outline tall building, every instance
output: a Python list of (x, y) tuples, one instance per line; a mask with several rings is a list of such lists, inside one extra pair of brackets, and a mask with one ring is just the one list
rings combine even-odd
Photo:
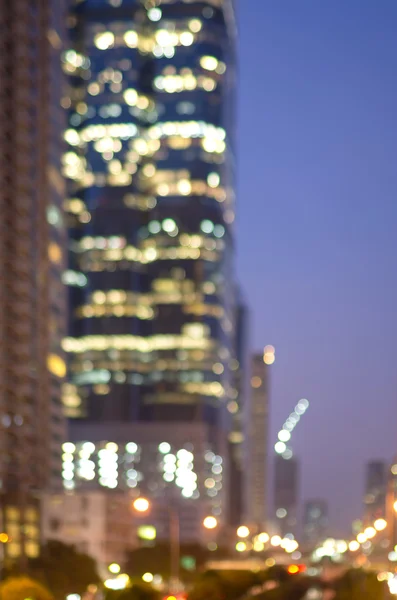
[(276, 455), (274, 459), (274, 506), (277, 525), (282, 535), (289, 533), (295, 534), (297, 525), (298, 496), (299, 492), (299, 463), (297, 459), (293, 457), (288, 459), (284, 458), (280, 455)]
[(386, 461), (371, 461), (367, 463), (366, 468), (365, 493), (364, 502), (364, 524), (372, 524), (376, 519), (384, 516), (385, 512), (385, 507), (387, 486), (388, 470)]
[(240, 290), (237, 295), (235, 335), (235, 359), (232, 365), (235, 377), (234, 385), (237, 392), (237, 399), (230, 402), (229, 409), (233, 413), (232, 430), (230, 436), (230, 458), (231, 462), (230, 481), (232, 492), (229, 496), (230, 507), (229, 511), (229, 521), (231, 525), (238, 526), (243, 522), (245, 515), (244, 508), (246, 484), (245, 458), (244, 454), (245, 430), (244, 415), (247, 411), (250, 395), (250, 388), (249, 373), (250, 369), (248, 347), (248, 322), (249, 316), (247, 307), (244, 302)]
[(234, 357), (233, 329), (235, 313), (233, 263), (234, 177), (233, 162), (234, 15), (229, 0), (143, 2), (136, 0), (85, 0), (75, 2), (70, 19), (71, 47), (62, 57), (72, 85), (69, 126), (64, 137), (70, 146), (64, 157), (64, 173), (70, 180), (68, 205), (71, 251), (66, 280), (70, 287), (70, 333), (63, 345), (70, 358), (70, 380), (65, 389), (64, 404), (71, 421), (72, 452), (65, 452), (64, 477), (66, 488), (97, 485), (148, 494), (156, 504), (168, 493), (174, 501), (194, 506), (197, 520), (210, 513), (226, 519), (231, 427), (237, 395), (232, 368)]
[(305, 503), (303, 524), (304, 530), (304, 537), (305, 541), (308, 545), (313, 546), (319, 542), (324, 540), (326, 535), (328, 523), (328, 503), (324, 500), (310, 500)]
[(246, 494), (245, 509), (247, 523), (263, 528), (268, 517), (267, 494), (267, 476), (269, 409), (269, 366), (264, 361), (264, 355), (259, 353), (252, 356), (251, 361), (251, 389), (250, 398), (246, 408), (246, 437), (245, 441), (246, 459), (246, 481), (245, 490)]
[(8, 543), (0, 544), (7, 560), (36, 556), (38, 551), (39, 511), (38, 496), (43, 490), (60, 484), (61, 458), (61, 443), (65, 436), (61, 400), (61, 385), (67, 370), (60, 341), (64, 336), (65, 295), (61, 277), (64, 266), (65, 232), (62, 214), (64, 184), (61, 172), (61, 157), (63, 149), (63, 110), (60, 104), (63, 75), (59, 65), (62, 45), (63, 2), (48, 0), (15, 0), (1, 3), (0, 17), (1, 35), (0, 143), (1, 147), (0, 170), (0, 339), (0, 529), (8, 538)]

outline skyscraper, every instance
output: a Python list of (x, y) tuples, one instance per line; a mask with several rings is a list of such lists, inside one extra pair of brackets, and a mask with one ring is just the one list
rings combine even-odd
[(244, 415), (248, 409), (248, 405), (250, 398), (250, 359), (248, 347), (248, 310), (239, 291), (237, 295), (238, 298), (236, 312), (235, 339), (235, 359), (231, 365), (235, 375), (234, 384), (237, 395), (236, 400), (232, 400), (229, 405), (229, 410), (233, 413), (232, 430), (230, 436), (230, 456), (231, 460), (230, 481), (232, 491), (229, 496), (230, 504), (230, 516), (229, 520), (232, 525), (237, 526), (242, 523), (245, 515), (246, 476), (246, 466), (244, 452), (244, 437), (246, 433), (245, 428)]
[(304, 528), (304, 536), (305, 542), (311, 546), (313, 546), (324, 539), (326, 534), (328, 522), (328, 506), (326, 500), (310, 500), (305, 503), (303, 524)]
[(61, 385), (67, 370), (60, 343), (64, 334), (65, 297), (61, 276), (64, 264), (65, 232), (62, 215), (64, 184), (60, 171), (61, 154), (63, 149), (63, 111), (60, 102), (63, 75), (59, 65), (62, 44), (63, 2), (46, 0), (15, 0), (2, 3), (0, 12), (1, 36), (0, 142), (1, 146), (0, 175), (0, 228), (0, 451), (1, 529), (8, 537), (8, 543), (1, 545), (7, 559), (21, 559), (38, 555), (39, 492), (60, 483), (61, 445), (65, 435), (61, 401)]
[(278, 527), (282, 535), (289, 533), (295, 534), (297, 523), (298, 493), (299, 493), (299, 462), (294, 456), (288, 459), (284, 458), (280, 455), (276, 455), (274, 459), (274, 500), (275, 514)]
[(246, 408), (246, 438), (245, 442), (246, 454), (246, 496), (245, 509), (247, 522), (260, 527), (264, 526), (268, 515), (267, 496), (267, 467), (268, 451), (269, 401), (269, 367), (264, 361), (264, 353), (252, 355), (251, 362), (251, 391), (249, 401)]
[(70, 287), (70, 334), (63, 345), (70, 356), (70, 381), (63, 398), (71, 423), (72, 440), (65, 465), (65, 484), (69, 489), (87, 482), (105, 487), (145, 491), (158, 503), (166, 491), (179, 500), (186, 498), (204, 513), (211, 511), (220, 517), (225, 514), (229, 461), (229, 436), (236, 395), (231, 367), (233, 359), (234, 291), (232, 225), (234, 219), (233, 156), (234, 17), (231, 2), (142, 2), (135, 0), (87, 0), (75, 3), (70, 19), (72, 46), (64, 55), (64, 67), (72, 82), (70, 121), (65, 137), (70, 147), (64, 158), (64, 172), (70, 181), (68, 202), (71, 252), (66, 279)]
[(387, 486), (388, 470), (386, 461), (370, 461), (366, 466), (365, 496), (364, 499), (364, 524), (372, 524), (376, 519), (384, 516), (385, 512), (385, 506)]

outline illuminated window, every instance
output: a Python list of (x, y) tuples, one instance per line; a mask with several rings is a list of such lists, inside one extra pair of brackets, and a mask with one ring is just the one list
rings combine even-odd
[(57, 243), (54, 242), (50, 242), (48, 249), (48, 254), (50, 261), (56, 264), (60, 264), (62, 260), (62, 251), (60, 247)]
[(66, 364), (64, 360), (60, 357), (54, 354), (50, 354), (47, 358), (47, 367), (50, 372), (57, 377), (61, 378), (65, 377), (66, 373)]

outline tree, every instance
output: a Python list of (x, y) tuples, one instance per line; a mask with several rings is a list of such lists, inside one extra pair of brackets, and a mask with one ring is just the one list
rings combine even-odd
[(236, 600), (248, 593), (250, 589), (261, 584), (262, 582), (260, 574), (249, 571), (207, 571), (198, 578), (194, 586), (189, 593), (188, 600)]
[(67, 595), (72, 593), (83, 594), (86, 590), (88, 585), (99, 583), (100, 579), (98, 575), (95, 561), (89, 556), (83, 553), (78, 552), (74, 546), (68, 545), (58, 541), (49, 541), (41, 550), (40, 558), (30, 560), (29, 570), (37, 579), (49, 587), (53, 592), (56, 598), (63, 600)]
[[(162, 543), (152, 546), (142, 547), (129, 552), (125, 568), (125, 572), (132, 578), (140, 578), (144, 573), (148, 572), (161, 575), (165, 579), (170, 578), (170, 544)], [(202, 569), (208, 560), (213, 560), (226, 558), (230, 556), (227, 551), (221, 549), (211, 552), (198, 544), (183, 544), (180, 549), (180, 577), (186, 583), (191, 583), (194, 579), (195, 575), (195, 571)]]
[(379, 582), (375, 573), (366, 571), (359, 569), (353, 569), (348, 571), (334, 583), (333, 588), (335, 592), (333, 600), (383, 600), (390, 597), (386, 582)]
[(25, 576), (21, 576), (19, 577), (12, 577), (0, 584), (0, 600), (53, 600), (53, 597), (49, 591), (40, 583)]
[(133, 585), (121, 591), (107, 590), (105, 596), (105, 600), (160, 600), (161, 595), (155, 589), (148, 585), (141, 582), (137, 583), (133, 583)]

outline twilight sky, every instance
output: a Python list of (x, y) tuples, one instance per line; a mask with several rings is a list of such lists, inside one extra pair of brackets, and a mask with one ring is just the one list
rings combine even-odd
[(237, 228), (238, 274), (251, 310), (252, 345), (260, 350), (266, 343), (276, 346), (276, 361), (272, 373), (272, 446), (278, 429), (300, 398), (307, 397), (312, 405), (294, 433), (293, 447), (302, 462), (303, 498), (326, 497), (330, 500), (332, 533), (336, 533), (361, 514), (365, 462), (373, 457), (391, 459), (397, 448), (397, 1), (391, 0), (239, 0), (240, 46), (238, 168), (239, 186)]

